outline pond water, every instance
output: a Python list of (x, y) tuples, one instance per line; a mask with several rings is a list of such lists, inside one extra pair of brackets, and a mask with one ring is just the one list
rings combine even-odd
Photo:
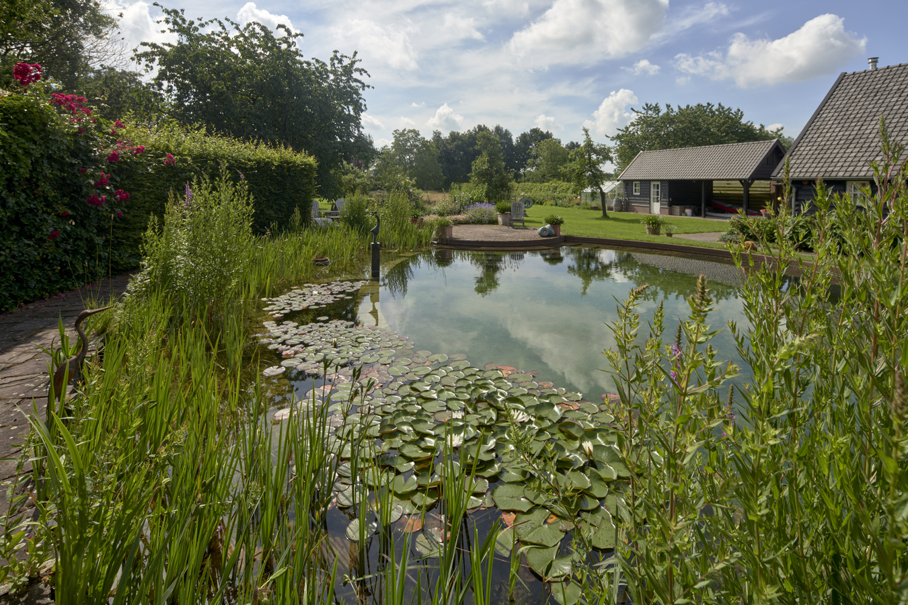
[[(376, 310), (391, 329), (408, 337), (419, 348), (450, 353), (464, 353), (473, 364), (496, 363), (538, 373), (538, 378), (582, 393), (591, 400), (616, 389), (601, 351), (614, 347), (614, 337), (606, 325), (616, 321), (618, 301), (625, 301), (631, 289), (648, 283), (646, 298), (639, 308), (645, 326), (659, 301), (664, 301), (666, 332), (664, 340), (670, 343), (678, 322), (689, 315), (688, 299), (700, 274), (705, 274), (717, 308), (709, 317), (713, 328), (725, 327), (726, 321), (734, 319), (743, 330), (748, 327), (738, 293), (739, 274), (733, 265), (687, 258), (587, 247), (564, 247), (559, 250), (502, 253), (442, 250), (406, 257), (385, 273), (380, 292), (364, 299), (359, 311), (362, 318), (377, 317)], [(726, 328), (711, 342), (718, 352), (717, 359), (741, 363), (730, 331)]]
[[(556, 250), (509, 253), (433, 251), (393, 259), (379, 283), (364, 281), (302, 286), (270, 302), (263, 309), (272, 316), (260, 337), (268, 349), (262, 385), (274, 403), (264, 419), (278, 429), (305, 416), (325, 414), (327, 442), (340, 464), (324, 519), (324, 540), (338, 564), (337, 595), (342, 602), (382, 601), (380, 574), (392, 557), (400, 561), (406, 548), (410, 563), (406, 593), (430, 599), (441, 571), (439, 554), (449, 542), (456, 546), (457, 564), (465, 575), (470, 568), (469, 554), (494, 530), (502, 532), (494, 544), (490, 601), (528, 605), (552, 600), (571, 605), (580, 597), (572, 568), (608, 559), (618, 535), (620, 509), (629, 474), (614, 446), (618, 429), (601, 395), (615, 391), (601, 351), (614, 343), (606, 324), (617, 319), (616, 306), (634, 286), (651, 285), (641, 309), (645, 322), (661, 299), (665, 302), (668, 341), (678, 320), (688, 315), (687, 299), (700, 273), (708, 276), (718, 309), (710, 318), (716, 328), (731, 318), (743, 324), (743, 304), (737, 294), (735, 267), (706, 261), (586, 247), (566, 247)], [(450, 532), (451, 468), (443, 462), (446, 447), (457, 464), (476, 473), (470, 484), (459, 488), (468, 509), (460, 532)], [(728, 330), (712, 341), (721, 358), (738, 361)], [(580, 560), (572, 553), (579, 528), (593, 549)], [(551, 486), (572, 493), (572, 511), (559, 508)], [(534, 470), (532, 458), (544, 450), (552, 467)], [(382, 507), (393, 514), (379, 519)]]

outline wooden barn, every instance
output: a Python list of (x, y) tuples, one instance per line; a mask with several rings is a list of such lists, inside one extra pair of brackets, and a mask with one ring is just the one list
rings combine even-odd
[(777, 139), (760, 141), (685, 148), (645, 151), (639, 153), (617, 179), (623, 184), (624, 210), (642, 213), (677, 214), (690, 207), (696, 215), (704, 216), (710, 210), (742, 208), (746, 210), (756, 210), (768, 204), (770, 199), (769, 179), (785, 153), (785, 149)]
[[(908, 64), (895, 65), (877, 69), (876, 58), (870, 58), (867, 71), (840, 74), (830, 90), (793, 144), (787, 154), (792, 185), (792, 207), (797, 211), (806, 209), (815, 197), (817, 180), (822, 180), (826, 188), (832, 192), (855, 194), (866, 186), (875, 192), (871, 162), (882, 160), (879, 131), (879, 120), (883, 116), (891, 140), (908, 146)], [(776, 168), (773, 176), (778, 179), (784, 178), (784, 159)]]

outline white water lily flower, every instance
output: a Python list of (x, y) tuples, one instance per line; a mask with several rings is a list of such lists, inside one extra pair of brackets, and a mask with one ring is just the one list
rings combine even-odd
[(464, 436), (461, 432), (461, 434), (454, 434), (448, 435), (447, 441), (451, 448), (457, 448), (461, 446), (464, 441)]
[(593, 454), (593, 445), (591, 441), (583, 441), (581, 445), (584, 452), (587, 456), (591, 458)]
[(529, 415), (525, 412), (520, 410), (515, 410), (517, 411), (512, 412), (512, 418), (514, 422), (519, 424), (524, 422), (529, 419)]
[(463, 418), (464, 414), (463, 410), (452, 411), (452, 418), (457, 419)]

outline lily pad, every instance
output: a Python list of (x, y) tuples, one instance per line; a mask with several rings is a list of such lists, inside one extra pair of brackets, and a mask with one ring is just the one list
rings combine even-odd
[(363, 523), (359, 518), (354, 518), (348, 525), (345, 531), (345, 536), (350, 540), (357, 543), (361, 537), (365, 538), (370, 536), (376, 532), (378, 526), (376, 522)]

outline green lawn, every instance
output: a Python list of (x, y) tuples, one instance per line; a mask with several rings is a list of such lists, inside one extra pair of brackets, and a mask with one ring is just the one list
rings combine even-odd
[[(554, 214), (563, 217), (562, 234), (579, 236), (678, 244), (711, 248), (725, 249), (725, 244), (717, 242), (699, 242), (678, 238), (669, 238), (664, 235), (656, 236), (647, 235), (644, 226), (641, 222), (644, 215), (631, 213), (620, 213), (610, 212), (607, 219), (602, 218), (601, 211), (537, 205), (533, 205), (527, 212), (526, 224), (535, 228), (542, 227), (544, 217)], [(726, 222), (684, 217), (664, 216), (666, 224), (677, 226), (675, 234), (711, 232), (724, 232), (727, 228)]]

